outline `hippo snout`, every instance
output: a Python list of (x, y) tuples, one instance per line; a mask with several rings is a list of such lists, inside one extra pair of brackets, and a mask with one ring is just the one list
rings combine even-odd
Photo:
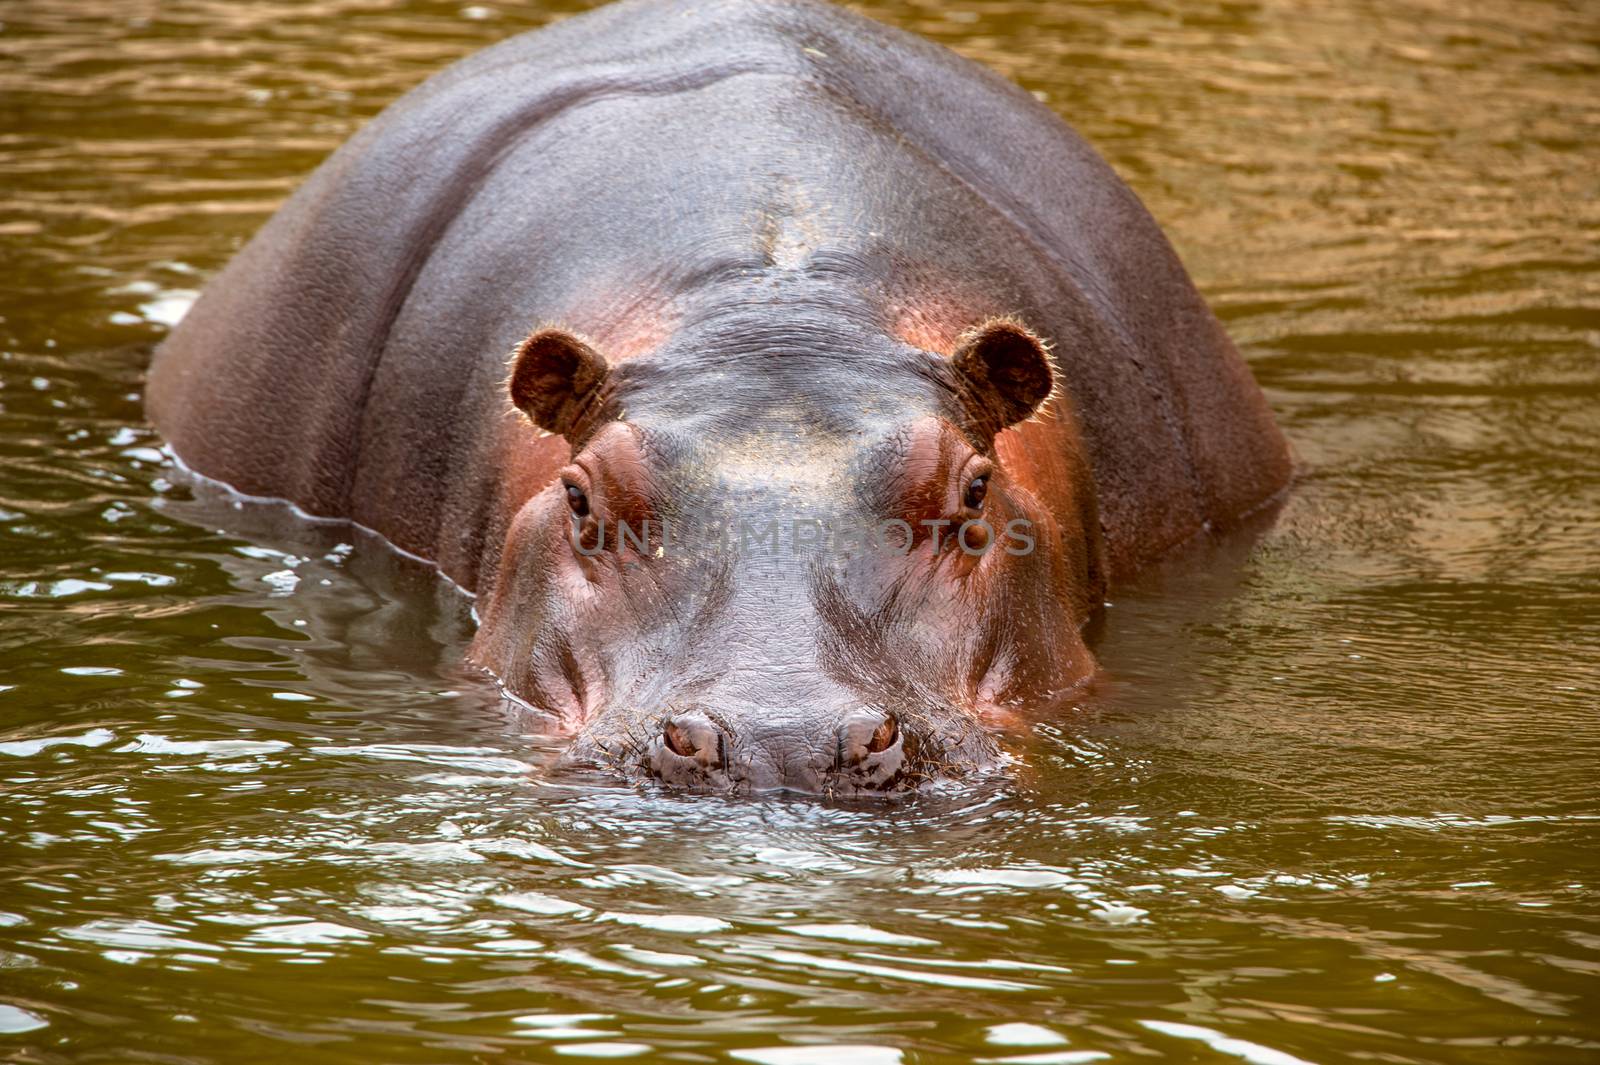
[(830, 796), (878, 794), (909, 790), (957, 762), (970, 769), (991, 763), (995, 751), (985, 743), (952, 759), (947, 741), (909, 715), (866, 706), (827, 719), (811, 719), (802, 727), (732, 717), (702, 709), (670, 710), (624, 751), (592, 730), (576, 746), (573, 757), (609, 763), (655, 779), (668, 786), (698, 792), (745, 793), (789, 792)]

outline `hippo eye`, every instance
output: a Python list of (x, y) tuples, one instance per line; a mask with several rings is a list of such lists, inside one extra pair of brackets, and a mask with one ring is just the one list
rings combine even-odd
[(968, 484), (964, 497), (964, 503), (967, 508), (974, 510), (981, 509), (987, 494), (987, 474), (975, 478)]
[(578, 487), (569, 483), (565, 485), (565, 493), (567, 504), (574, 515), (579, 518), (587, 517), (591, 511), (587, 495)]

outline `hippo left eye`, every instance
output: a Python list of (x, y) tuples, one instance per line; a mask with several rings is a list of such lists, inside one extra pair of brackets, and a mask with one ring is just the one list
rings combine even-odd
[(974, 510), (981, 509), (987, 494), (987, 474), (975, 478), (969, 482), (964, 495), (964, 503), (967, 508)]
[(579, 518), (587, 517), (591, 511), (587, 495), (578, 487), (569, 483), (565, 485), (565, 492), (567, 503), (573, 514)]

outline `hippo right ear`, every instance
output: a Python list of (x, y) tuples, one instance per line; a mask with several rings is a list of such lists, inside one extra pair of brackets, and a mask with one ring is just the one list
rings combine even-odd
[(603, 357), (577, 336), (558, 328), (546, 328), (535, 331), (519, 344), (511, 356), (507, 386), (511, 402), (541, 429), (566, 437), (575, 445), (600, 416), (605, 406), (609, 369)]

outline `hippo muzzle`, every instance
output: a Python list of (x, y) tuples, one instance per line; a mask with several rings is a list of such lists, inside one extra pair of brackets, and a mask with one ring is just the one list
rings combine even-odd
[(781, 793), (840, 798), (889, 795), (912, 791), (931, 780), (971, 776), (998, 763), (998, 748), (984, 730), (949, 713), (956, 725), (937, 730), (909, 716), (863, 706), (830, 719), (813, 718), (805, 729), (730, 723), (729, 716), (698, 708), (674, 710), (651, 720), (648, 726), (621, 737), (601, 728), (586, 729), (568, 750), (567, 761), (616, 769), (634, 778), (654, 780), (672, 788), (697, 792), (752, 795)]

